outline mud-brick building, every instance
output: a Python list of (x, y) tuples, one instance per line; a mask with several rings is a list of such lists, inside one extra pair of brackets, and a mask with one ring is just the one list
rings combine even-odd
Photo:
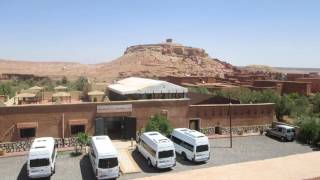
[(219, 131), (223, 131), (222, 133), (229, 130), (228, 128), (230, 125), (230, 117), (231, 119), (232, 131), (235, 133), (243, 133), (256, 131), (259, 129), (264, 128), (271, 124), (272, 120), (274, 117), (274, 104), (266, 103), (264, 104), (210, 104), (190, 105), (189, 108), (188, 115), (190, 127), (194, 127), (194, 129), (208, 128), (212, 128), (217, 134)]
[(229, 111), (231, 107), (232, 124), (234, 132), (242, 131), (255, 131), (259, 128), (263, 128), (271, 124), (274, 119), (274, 104), (222, 104), (218, 105), (212, 104), (205, 104), (191, 105), (189, 99), (184, 98), (182, 99), (156, 99), (144, 100), (122, 101), (114, 101), (103, 103), (56, 104), (46, 105), (30, 105), (16, 106), (0, 107), (0, 141), (3, 142), (24, 140), (31, 139), (35, 137), (50, 136), (57, 138), (65, 138), (75, 136), (80, 132), (86, 132), (91, 135), (97, 135), (106, 134), (115, 139), (125, 139), (137, 136), (136, 132), (145, 127), (150, 117), (156, 114), (161, 114), (167, 117), (174, 127), (187, 127), (199, 130), (211, 129), (217, 133), (224, 133), (228, 130), (229, 124)]
[(175, 84), (182, 85), (186, 83), (189, 84), (194, 84), (203, 83), (201, 84), (210, 83), (214, 83), (216, 82), (216, 78), (215, 77), (197, 76), (167, 76), (165, 77), (160, 77), (161, 80), (167, 81)]
[(297, 93), (303, 95), (307, 96), (311, 94), (311, 83), (309, 82), (288, 81), (271, 80), (257, 80), (253, 82), (252, 88), (258, 88), (262, 89), (262, 88), (266, 89), (273, 88), (280, 93), (283, 94)]
[(301, 82), (307, 82), (311, 83), (311, 92), (314, 93), (320, 92), (320, 78), (315, 78), (309, 77), (307, 78), (296, 78), (296, 81)]

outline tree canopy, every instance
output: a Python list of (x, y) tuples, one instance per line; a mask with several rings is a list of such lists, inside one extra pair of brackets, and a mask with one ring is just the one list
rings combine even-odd
[(159, 132), (165, 135), (169, 135), (172, 131), (172, 129), (171, 125), (169, 121), (165, 116), (158, 114), (155, 115), (149, 119), (149, 121), (145, 128), (145, 130), (146, 132), (155, 131)]

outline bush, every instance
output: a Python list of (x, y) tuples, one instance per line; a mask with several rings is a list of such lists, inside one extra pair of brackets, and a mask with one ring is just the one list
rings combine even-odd
[[(79, 144), (81, 148), (82, 151), (83, 147), (88, 145), (90, 141), (89, 136), (88, 134), (84, 133), (78, 133), (76, 141), (77, 141), (77, 144)], [(78, 153), (78, 150), (76, 146), (76, 153)]]
[(317, 145), (320, 143), (320, 119), (317, 117), (306, 116), (302, 116), (300, 117), (299, 117), (296, 123), (299, 127), (299, 133), (297, 138), (300, 142), (308, 144)]
[(145, 129), (146, 132), (152, 131), (156, 131), (161, 133), (165, 135), (169, 135), (172, 131), (172, 128), (170, 123), (168, 119), (164, 116), (157, 114), (155, 116), (151, 117)]

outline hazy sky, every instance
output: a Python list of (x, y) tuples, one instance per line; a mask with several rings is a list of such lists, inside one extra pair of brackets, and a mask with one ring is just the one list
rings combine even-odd
[(113, 0), (90, 1), (52, 0), (40, 0), (36, 1), (28, 0), (0, 0), (0, 58), (5, 58), (22, 60), (47, 61), (75, 61), (83, 63), (96, 63), (109, 61), (122, 55), (127, 46), (138, 44), (163, 42), (167, 38), (172, 38), (177, 42), (186, 45), (204, 48), (212, 57), (216, 57), (235, 65), (263, 64), (275, 66), (308, 67), (320, 67), (320, 1), (316, 0), (222, 0), (218, 1), (212, 0), (205, 1), (197, 0)]

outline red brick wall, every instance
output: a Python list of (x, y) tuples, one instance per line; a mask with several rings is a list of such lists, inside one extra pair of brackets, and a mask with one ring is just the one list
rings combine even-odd
[(164, 100), (160, 101), (129, 101), (121, 102), (99, 103), (66, 104), (62, 105), (50, 105), (40, 106), (38, 105), (30, 106), (0, 107), (0, 139), (11, 126), (14, 126), (14, 131), (13, 135), (5, 138), (6, 141), (12, 141), (19, 140), (18, 130), (16, 127), (16, 123), (29, 122), (38, 122), (37, 135), (38, 137), (45, 136), (62, 137), (62, 118), (64, 112), (65, 137), (70, 137), (70, 128), (68, 124), (68, 120), (77, 119), (87, 119), (88, 123), (86, 127), (89, 134), (94, 134), (95, 130), (95, 119), (97, 115), (96, 110), (97, 104), (132, 104), (133, 108), (132, 113), (113, 113), (105, 114), (105, 116), (133, 116), (137, 118), (137, 129), (144, 127), (151, 116), (157, 113), (162, 113), (163, 111), (167, 111), (167, 116), (174, 127), (187, 127), (186, 118), (189, 100)]
[[(129, 101), (102, 103), (62, 104), (64, 105), (34, 105), (22, 106), (0, 107), (0, 139), (8, 129), (13, 126), (14, 132), (11, 136), (5, 137), (4, 141), (14, 141), (19, 140), (19, 135), (16, 126), (17, 123), (26, 122), (38, 122), (37, 135), (38, 137), (45, 136), (62, 137), (62, 118), (64, 113), (64, 131), (65, 137), (70, 137), (70, 128), (68, 124), (68, 120), (79, 119), (88, 119), (87, 132), (92, 135), (95, 131), (95, 118), (98, 116), (132, 116), (137, 118), (137, 130), (145, 126), (151, 116), (157, 113), (165, 113), (174, 127), (189, 127), (189, 119), (194, 118), (201, 118), (201, 127), (210, 127), (219, 125), (222, 126), (227, 126), (229, 122), (227, 112), (228, 114), (228, 105), (195, 105), (189, 106), (189, 100), (184, 100), (156, 100), (134, 101)], [(245, 126), (267, 124), (273, 120), (273, 105), (267, 104), (263, 105), (232, 105), (233, 118), (234, 126)], [(120, 113), (98, 114), (96, 111), (97, 105), (109, 105), (111, 104), (132, 104), (133, 112)], [(251, 114), (247, 114), (249, 110)]]
[(296, 81), (303, 82), (310, 82), (311, 84), (311, 92), (314, 93), (320, 92), (320, 78), (297, 78)]
[(285, 94), (296, 93), (307, 96), (310, 95), (311, 91), (311, 84), (309, 83), (297, 82), (285, 81), (284, 83), (283, 81), (282, 94)]
[[(262, 125), (271, 124), (274, 119), (274, 104), (232, 104), (231, 107), (232, 126), (243, 126)], [(229, 105), (191, 105), (188, 115), (188, 119), (197, 118), (201, 119), (200, 125), (201, 123), (201, 128), (208, 127), (213, 127), (218, 126), (225, 127), (229, 126)]]

